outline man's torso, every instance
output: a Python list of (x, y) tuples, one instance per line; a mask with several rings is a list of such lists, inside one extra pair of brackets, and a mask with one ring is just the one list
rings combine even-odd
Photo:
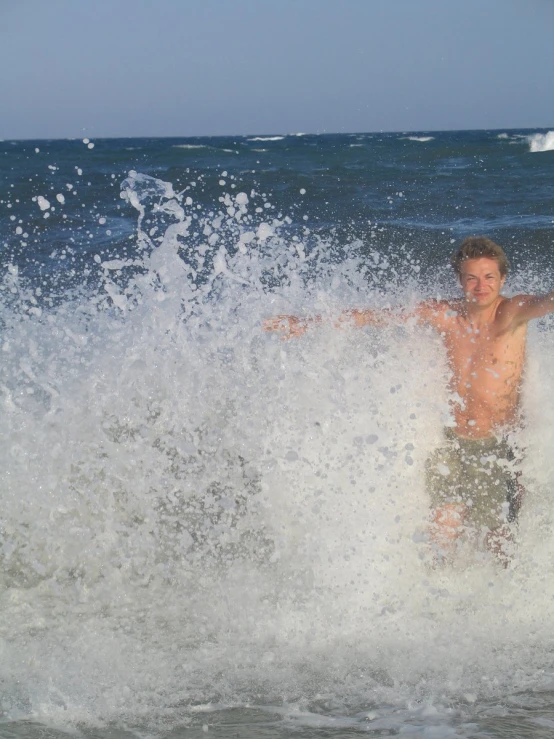
[(493, 319), (479, 328), (468, 317), (461, 301), (442, 304), (431, 322), (440, 333), (444, 342), (452, 375), (450, 385), (453, 396), (452, 406), (458, 435), (469, 438), (482, 438), (494, 435), (498, 429), (512, 425), (517, 421), (521, 380), (525, 359), (526, 325), (514, 327), (511, 318), (509, 301), (503, 298), (499, 303)]

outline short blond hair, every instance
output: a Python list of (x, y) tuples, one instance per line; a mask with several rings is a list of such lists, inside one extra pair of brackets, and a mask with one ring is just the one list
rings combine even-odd
[(489, 238), (482, 236), (472, 236), (463, 240), (459, 248), (452, 258), (452, 265), (458, 276), (460, 276), (462, 263), (467, 260), (485, 257), (497, 261), (501, 276), (506, 276), (509, 267), (509, 263), (506, 255), (503, 249), (497, 244)]

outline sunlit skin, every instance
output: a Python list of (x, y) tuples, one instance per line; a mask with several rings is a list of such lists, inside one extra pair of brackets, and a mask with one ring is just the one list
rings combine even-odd
[[(338, 324), (350, 323), (356, 326), (379, 325), (415, 317), (420, 324), (430, 326), (439, 332), (444, 344), (451, 373), (449, 383), (456, 435), (464, 438), (481, 439), (499, 435), (518, 424), (521, 385), (525, 358), (527, 323), (554, 311), (554, 292), (544, 296), (519, 295), (508, 299), (500, 294), (506, 278), (501, 273), (496, 259), (481, 257), (462, 262), (459, 279), (464, 295), (462, 299), (422, 302), (410, 313), (369, 310), (346, 311), (338, 318)], [(435, 510), (433, 518), (440, 543), (456, 540), (464, 520), (465, 510), (463, 505), (446, 505)], [(264, 330), (281, 332), (283, 339), (302, 335), (312, 323), (319, 323), (322, 318), (304, 319), (284, 315), (266, 320)], [(502, 538), (507, 532), (499, 531), (489, 538), (490, 548), (497, 553), (502, 552)]]
[(508, 300), (499, 294), (506, 277), (501, 276), (496, 259), (481, 258), (464, 261), (461, 268), (460, 281), (466, 299), (443, 304), (419, 306), (418, 317), (440, 331), (444, 342), (451, 371), (452, 408), (458, 436), (470, 438), (490, 437), (499, 429), (513, 425), (517, 418), (521, 380), (524, 363), (527, 322), (517, 320), (525, 301), (522, 296)]

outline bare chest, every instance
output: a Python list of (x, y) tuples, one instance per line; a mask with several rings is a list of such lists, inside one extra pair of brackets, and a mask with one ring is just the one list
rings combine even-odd
[(443, 335), (451, 369), (456, 377), (460, 379), (467, 377), (479, 378), (483, 382), (513, 382), (518, 381), (523, 369), (525, 350), (526, 331), (524, 325), (515, 331), (500, 331), (493, 326), (480, 330), (474, 329), (463, 321), (456, 321)]

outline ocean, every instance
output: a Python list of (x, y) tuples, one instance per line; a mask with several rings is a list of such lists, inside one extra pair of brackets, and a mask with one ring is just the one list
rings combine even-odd
[[(440, 337), (414, 325), (338, 329), (333, 319), (345, 308), (392, 308), (459, 294), (449, 258), (463, 237), (485, 234), (503, 244), (512, 264), (505, 294), (549, 292), (554, 288), (554, 130), (509, 130), (159, 139), (0, 141), (0, 399), (0, 738), (125, 737), (309, 738), (370, 736), (543, 738), (554, 736), (554, 500), (554, 392), (554, 322), (548, 317), (530, 326), (523, 398), (524, 500), (513, 561), (505, 570), (486, 552), (468, 548), (450, 568), (430, 566), (424, 465), (449, 419), (448, 370)], [(287, 342), (262, 329), (265, 318), (282, 314), (323, 317), (304, 336)]]

